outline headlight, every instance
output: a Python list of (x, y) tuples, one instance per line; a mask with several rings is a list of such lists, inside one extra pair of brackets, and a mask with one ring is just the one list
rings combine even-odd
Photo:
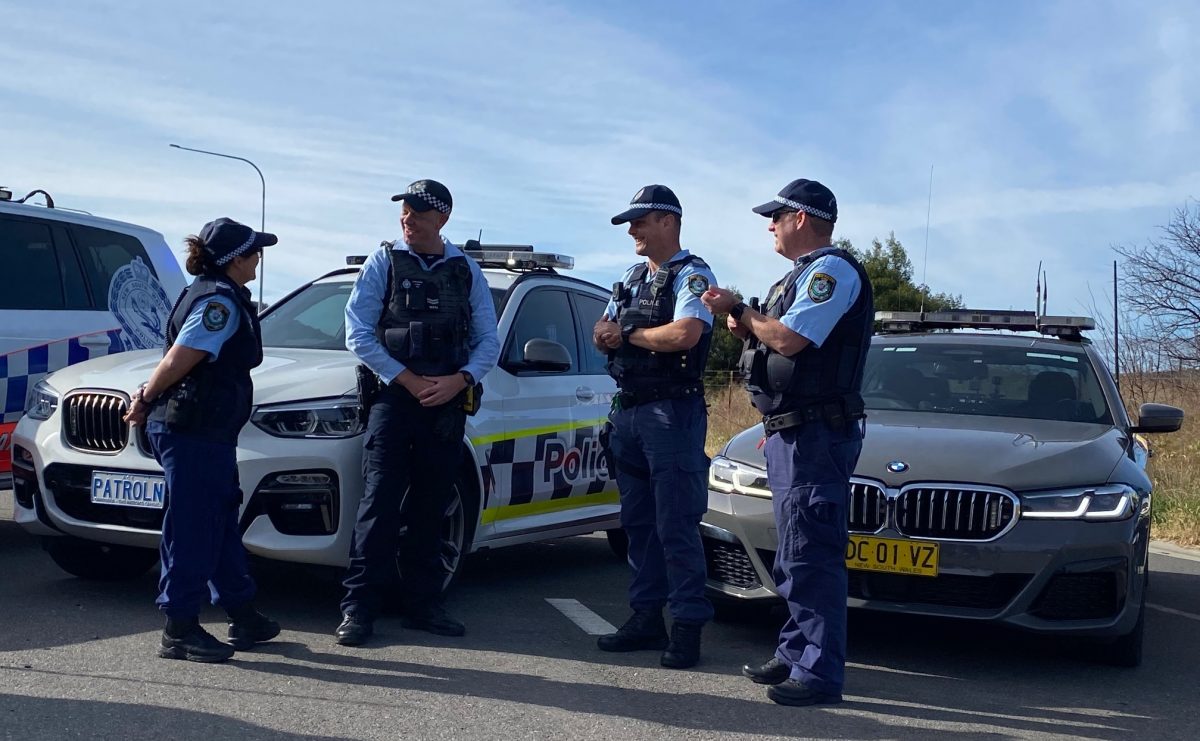
[(1022, 495), (1022, 518), (1037, 519), (1065, 519), (1110, 521), (1126, 519), (1136, 512), (1143, 497), (1132, 488), (1122, 484), (1110, 484), (1102, 486), (1077, 489), (1034, 493)]
[(723, 456), (715, 456), (712, 461), (709, 473), (709, 485), (716, 490), (731, 493), (736, 493), (767, 498), (771, 498), (771, 492), (768, 486), (765, 471), (741, 464)]
[(27, 396), (25, 407), (25, 414), (34, 420), (45, 420), (52, 416), (58, 405), (59, 397), (43, 379), (36, 384)]
[(289, 438), (348, 438), (362, 433), (364, 428), (359, 415), (359, 406), (356, 396), (349, 395), (334, 399), (316, 400), (258, 407), (250, 419), (257, 427), (274, 436)]

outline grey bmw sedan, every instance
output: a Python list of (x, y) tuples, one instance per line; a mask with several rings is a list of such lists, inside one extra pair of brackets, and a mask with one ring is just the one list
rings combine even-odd
[[(1139, 433), (1173, 432), (1181, 426), (1183, 411), (1161, 404), (1142, 404), (1137, 422), (1130, 419), (1106, 364), (1081, 331), (1092, 327), (1086, 318), (1037, 316), (1030, 312), (959, 312), (919, 313), (879, 312), (885, 332), (874, 336), (865, 368), (863, 395), (868, 416), (862, 453), (853, 478), (847, 515), (850, 537), (846, 552), (850, 607), (1000, 622), (1031, 631), (1072, 634), (1105, 640), (1104, 658), (1120, 666), (1140, 664), (1152, 501), (1151, 482), (1145, 470), (1149, 449)], [(712, 461), (708, 512), (702, 525), (712, 597), (726, 601), (777, 600), (772, 574), (777, 539), (760, 440), (764, 429), (756, 425), (733, 438)]]

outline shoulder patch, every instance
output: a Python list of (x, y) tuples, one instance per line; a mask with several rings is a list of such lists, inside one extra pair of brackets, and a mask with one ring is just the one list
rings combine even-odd
[(815, 273), (810, 280), (808, 288), (808, 296), (815, 303), (821, 303), (826, 301), (832, 297), (836, 284), (836, 280), (830, 275), (823, 273)]
[(688, 289), (694, 296), (700, 296), (708, 290), (709, 286), (709, 282), (706, 276), (699, 273), (688, 276), (686, 283)]
[(220, 331), (225, 327), (228, 321), (230, 313), (228, 308), (223, 304), (217, 301), (211, 301), (206, 306), (203, 312), (202, 322), (205, 329), (209, 331)]

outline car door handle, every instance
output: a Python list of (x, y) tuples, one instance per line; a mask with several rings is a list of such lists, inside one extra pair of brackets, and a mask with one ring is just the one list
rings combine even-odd
[(585, 402), (593, 401), (596, 397), (596, 393), (592, 388), (580, 386), (576, 389), (575, 394), (578, 401)]

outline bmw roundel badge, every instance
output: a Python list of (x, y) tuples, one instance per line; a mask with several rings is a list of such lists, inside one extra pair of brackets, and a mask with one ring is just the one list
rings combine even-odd
[(909, 469), (909, 465), (903, 461), (897, 460), (888, 463), (886, 467), (889, 472), (896, 473), (903, 473)]

